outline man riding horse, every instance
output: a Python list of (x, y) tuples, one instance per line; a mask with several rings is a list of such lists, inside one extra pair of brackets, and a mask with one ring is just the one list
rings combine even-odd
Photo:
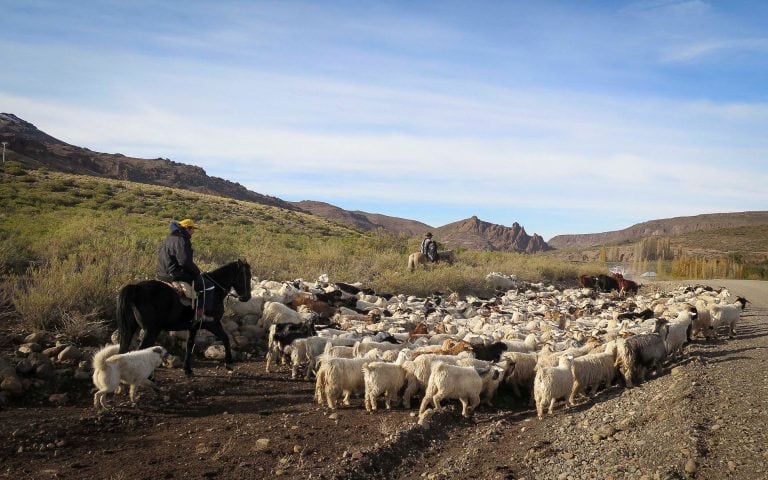
[[(172, 221), (169, 226), (169, 233), (158, 252), (157, 273), (157, 279), (170, 283), (196, 306), (196, 321), (210, 321), (213, 319), (205, 315), (205, 302), (200, 302), (198, 296), (204, 289), (204, 284), (200, 270), (194, 262), (191, 237), (197, 228), (192, 219), (185, 219), (178, 222)], [(206, 295), (201, 295), (204, 299)]]
[(437, 262), (438, 258), (437, 248), (437, 244), (432, 238), (432, 232), (427, 232), (421, 244), (421, 251), (427, 258), (431, 262)]

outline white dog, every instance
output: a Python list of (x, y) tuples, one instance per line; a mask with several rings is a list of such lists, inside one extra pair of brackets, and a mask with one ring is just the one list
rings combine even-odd
[(106, 394), (114, 392), (122, 382), (130, 386), (129, 395), (131, 402), (135, 402), (137, 389), (142, 385), (152, 385), (149, 377), (168, 355), (167, 351), (162, 346), (156, 346), (119, 355), (119, 345), (106, 345), (93, 356), (93, 382), (98, 390), (94, 395), (94, 406), (98, 411), (99, 405), (107, 410)]

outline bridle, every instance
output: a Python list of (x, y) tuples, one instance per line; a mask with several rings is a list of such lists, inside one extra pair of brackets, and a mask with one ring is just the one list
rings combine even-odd
[[(232, 293), (232, 288), (227, 289), (214, 280), (207, 272), (200, 274), (209, 280), (216, 287), (223, 291), (227, 291), (227, 297), (232, 297), (236, 298), (240, 301), (246, 295), (241, 295), (238, 293)], [(244, 268), (244, 262), (238, 260), (237, 264), (239, 269), (242, 273), (243, 277), (243, 288), (247, 290), (249, 287), (247, 279), (246, 268)]]

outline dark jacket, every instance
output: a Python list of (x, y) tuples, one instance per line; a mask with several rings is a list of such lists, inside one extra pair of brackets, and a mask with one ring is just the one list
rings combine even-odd
[(421, 250), (423, 254), (427, 256), (428, 259), (432, 262), (437, 261), (437, 243), (429, 237), (423, 240), (421, 246)]
[(158, 252), (157, 276), (160, 280), (169, 281), (182, 281), (192, 283), (200, 274), (200, 270), (193, 261), (193, 252), (191, 242), (191, 236), (187, 230), (174, 221), (169, 226), (170, 232)]

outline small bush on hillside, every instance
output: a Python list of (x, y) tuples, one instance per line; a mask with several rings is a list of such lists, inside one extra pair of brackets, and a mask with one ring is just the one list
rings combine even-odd
[(59, 180), (51, 181), (48, 185), (48, 190), (52, 192), (65, 192), (69, 190), (75, 186), (75, 182), (71, 179), (57, 179)]

